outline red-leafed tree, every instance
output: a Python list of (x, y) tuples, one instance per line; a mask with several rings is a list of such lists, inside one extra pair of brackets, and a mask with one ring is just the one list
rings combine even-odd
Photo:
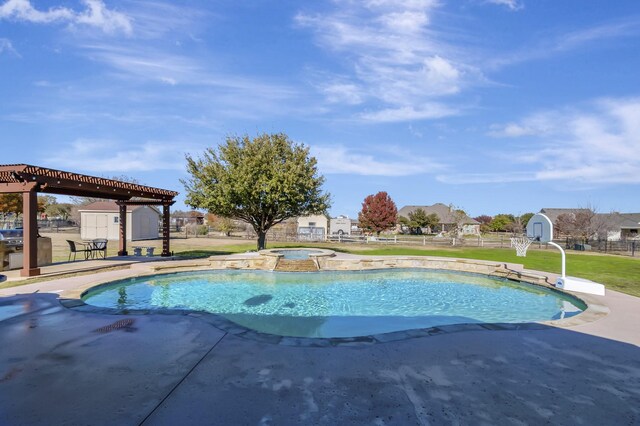
[(358, 216), (359, 223), (361, 228), (367, 230), (376, 232), (378, 236), (380, 232), (395, 226), (397, 219), (397, 208), (394, 202), (386, 192), (382, 191), (374, 195), (367, 196), (362, 204), (362, 209)]

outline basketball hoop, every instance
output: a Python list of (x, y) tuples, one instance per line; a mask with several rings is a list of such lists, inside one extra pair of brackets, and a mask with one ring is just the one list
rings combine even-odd
[(526, 252), (532, 241), (529, 237), (525, 236), (521, 236), (519, 237), (513, 237), (509, 240), (511, 240), (511, 247), (514, 247), (516, 250), (516, 255), (520, 257), (526, 257)]

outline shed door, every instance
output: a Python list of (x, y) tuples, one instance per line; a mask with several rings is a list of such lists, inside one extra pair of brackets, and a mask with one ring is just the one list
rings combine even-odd
[(108, 238), (108, 214), (97, 214), (96, 217), (95, 238)]

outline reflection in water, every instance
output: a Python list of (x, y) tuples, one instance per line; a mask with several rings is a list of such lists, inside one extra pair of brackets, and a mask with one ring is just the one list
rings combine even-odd
[(164, 306), (169, 307), (170, 305), (170, 297), (171, 297), (169, 285), (165, 283), (164, 283), (160, 285), (161, 289), (160, 294), (160, 299), (163, 307)]
[(127, 293), (126, 286), (120, 286), (118, 290), (119, 297), (117, 303), (120, 307), (125, 307), (123, 306), (127, 304)]

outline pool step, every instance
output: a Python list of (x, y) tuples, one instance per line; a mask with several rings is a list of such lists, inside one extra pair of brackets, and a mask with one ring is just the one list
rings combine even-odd
[(287, 259), (280, 258), (277, 264), (275, 269), (276, 271), (299, 272), (305, 272), (318, 271), (318, 267), (314, 260), (308, 259), (301, 260)]

